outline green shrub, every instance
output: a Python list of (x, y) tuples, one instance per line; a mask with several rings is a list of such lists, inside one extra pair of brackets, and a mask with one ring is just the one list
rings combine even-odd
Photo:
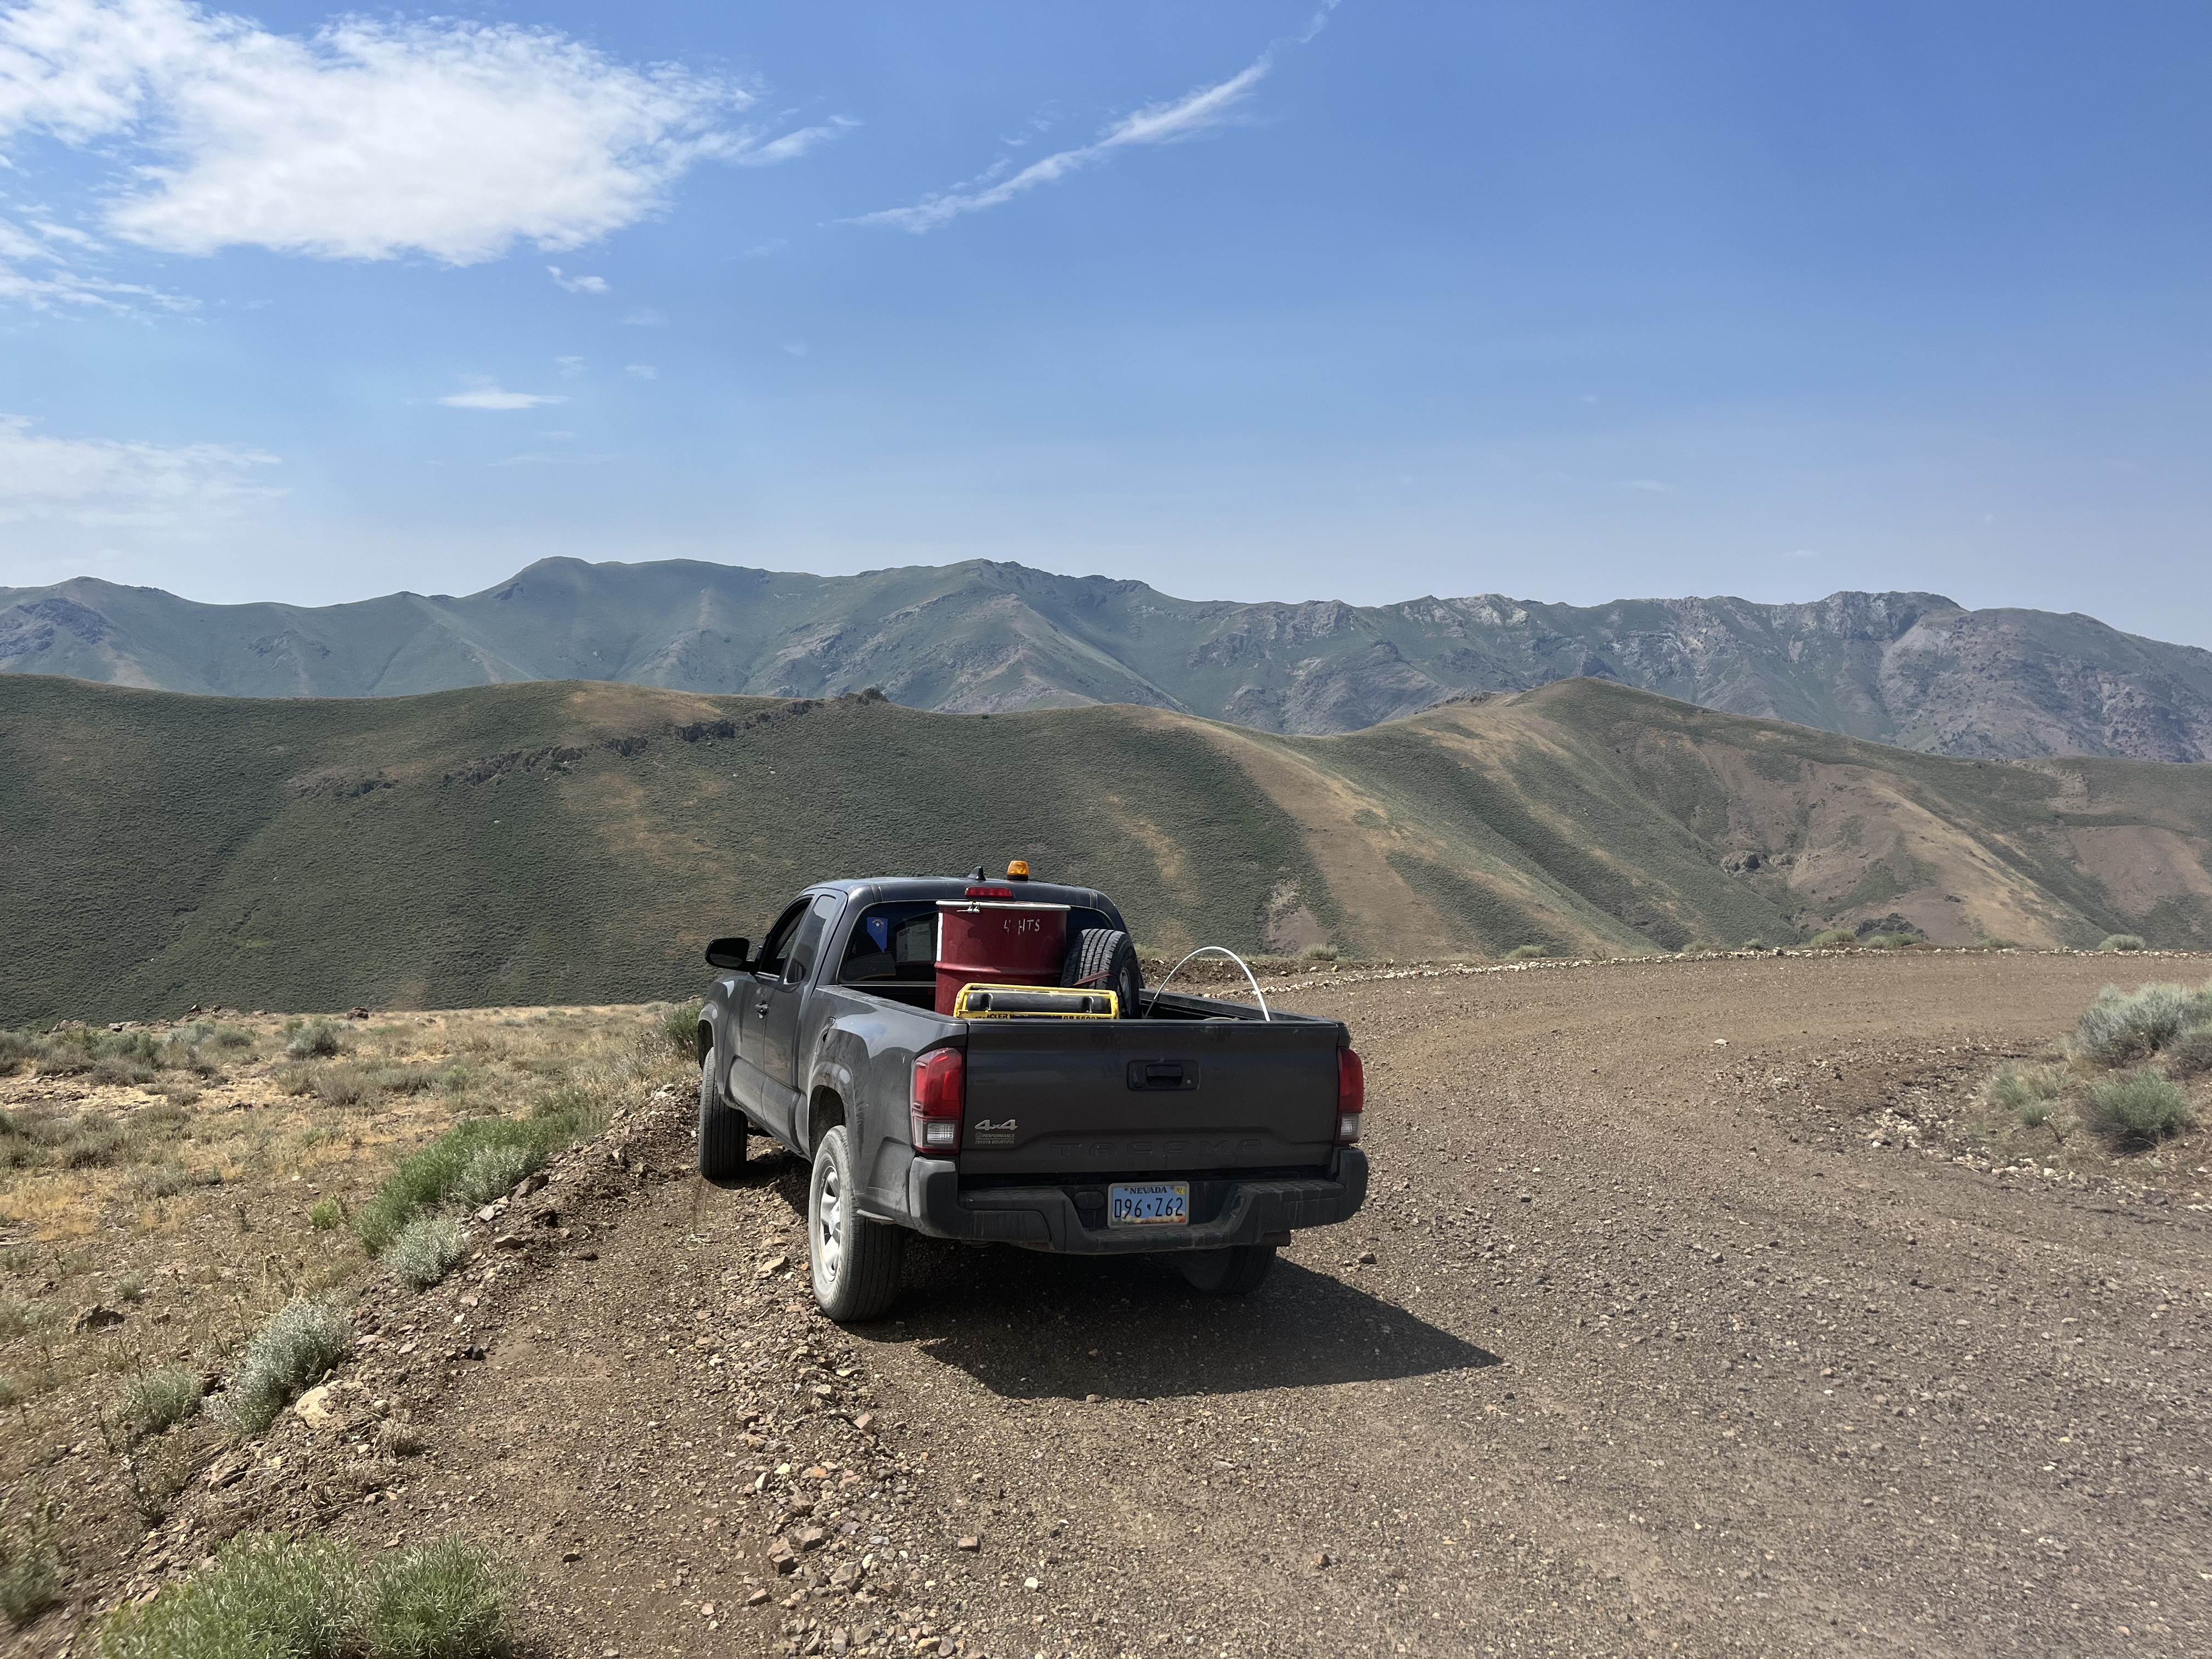
[(1306, 948), (1301, 954), (1300, 960), (1310, 963), (1335, 962), (1340, 959), (1340, 953), (1338, 946), (1332, 944), (1318, 944)]
[(2129, 952), (2140, 951), (2145, 948), (2145, 941), (2139, 936), (2128, 933), (2113, 933), (2104, 938), (2096, 948), (2100, 952)]
[(509, 1587), (503, 1576), (481, 1552), (456, 1536), (383, 1557), (368, 1575), (364, 1627), (367, 1650), (376, 1659), (476, 1659), (503, 1651), (507, 1644), (511, 1619)]
[(355, 1218), (356, 1230), (373, 1255), (381, 1255), (417, 1213), (455, 1196), (474, 1158), (489, 1147), (523, 1148), (527, 1157), (515, 1179), (542, 1164), (555, 1147), (567, 1141), (570, 1121), (563, 1117), (526, 1121), (495, 1117), (465, 1119), (425, 1147), (403, 1159)]
[(100, 1167), (127, 1160), (133, 1139), (127, 1129), (97, 1114), (87, 1114), (78, 1121), (76, 1130), (59, 1148), (55, 1161), (70, 1169)]
[(1978, 943), (1978, 948), (1987, 951), (1996, 951), (2012, 950), (2020, 948), (2015, 942), (2000, 936), (1984, 937)]
[(1545, 957), (1550, 954), (1548, 947), (1536, 944), (1523, 944), (1507, 952), (1504, 960), (1510, 961), (1521, 961)]
[(383, 1253), (383, 1262), (404, 1282), (418, 1291), (435, 1285), (465, 1255), (467, 1248), (459, 1222), (448, 1217), (418, 1217), (404, 1227)]
[(332, 1540), (295, 1540), (276, 1535), (240, 1535), (218, 1547), (213, 1564), (183, 1585), (166, 1589), (143, 1606), (123, 1607), (101, 1629), (100, 1651), (104, 1659), (351, 1659), (362, 1602), (360, 1569), (348, 1547)]
[(341, 1200), (334, 1196), (319, 1200), (310, 1210), (310, 1224), (316, 1231), (335, 1231), (344, 1220), (344, 1208)]
[(29, 1624), (59, 1599), (60, 1561), (53, 1543), (43, 1529), (10, 1528), (0, 1534), (0, 1616), (17, 1630)]
[(2051, 1103), (2062, 1095), (2065, 1080), (2058, 1072), (2048, 1066), (2025, 1066), (2009, 1060), (2000, 1066), (1988, 1085), (1985, 1092), (1990, 1102), (2002, 1109), (2018, 1114), (2033, 1127), (2048, 1120)]
[(270, 1318), (258, 1333), (222, 1395), (209, 1404), (209, 1414), (230, 1432), (246, 1439), (264, 1431), (288, 1403), (326, 1372), (343, 1355), (352, 1339), (351, 1323), (344, 1306), (334, 1298), (296, 1297)]
[(696, 1060), (697, 1030), (702, 1002), (695, 1000), (671, 1006), (661, 1017), (659, 1030), (661, 1036), (670, 1048), (686, 1058)]
[(351, 1048), (349, 1041), (341, 1029), (327, 1021), (319, 1020), (304, 1024), (292, 1033), (286, 1044), (285, 1052), (289, 1057), (296, 1060), (334, 1057)]
[(142, 1197), (155, 1199), (172, 1197), (183, 1191), (189, 1182), (185, 1171), (175, 1164), (164, 1164), (140, 1168), (133, 1172), (131, 1181), (132, 1188)]
[(2212, 1070), (2212, 1024), (2197, 1024), (2183, 1030), (2166, 1048), (2167, 1063), (2176, 1076), (2190, 1076)]
[(386, 1093), (416, 1095), (429, 1091), (438, 1086), (441, 1076), (435, 1069), (422, 1066), (391, 1065), (373, 1068), (368, 1076), (372, 1086)]
[(1871, 934), (1861, 942), (1868, 948), (1888, 950), (1907, 949), (1926, 945), (1927, 940), (1918, 934), (1906, 932), (1892, 931)]
[(135, 1374), (125, 1380), (123, 1389), (123, 1415), (134, 1432), (142, 1437), (161, 1432), (195, 1414), (202, 1404), (203, 1385), (199, 1372), (185, 1366), (173, 1364)]
[(218, 1047), (231, 1048), (251, 1048), (256, 1044), (256, 1035), (249, 1030), (234, 1026), (216, 1026), (212, 1037)]
[(9, 1295), (0, 1297), (0, 1341), (36, 1333), (52, 1322), (52, 1310), (44, 1304)]
[(2147, 1066), (2093, 1085), (2088, 1094), (2100, 1127), (2116, 1139), (2132, 1143), (2151, 1143), (2177, 1133), (2191, 1121), (2190, 1102), (2185, 1091)]
[(2098, 1066), (2112, 1066), (2147, 1059), (2176, 1038), (2185, 1027), (2212, 1018), (2212, 998), (2177, 984), (2149, 984), (2130, 994), (2107, 985), (2078, 1023), (2071, 1042), (2072, 1052)]
[(325, 1104), (343, 1108), (357, 1107), (367, 1103), (374, 1092), (368, 1076), (359, 1067), (349, 1066), (328, 1068), (315, 1081), (315, 1092)]
[(213, 1564), (182, 1585), (167, 1588), (145, 1605), (123, 1607), (110, 1616), (99, 1634), (100, 1659), (489, 1659), (507, 1650), (512, 1623), (510, 1584), (483, 1553), (457, 1537), (385, 1555), (365, 1568), (348, 1547), (330, 1539), (296, 1539), (276, 1534), (238, 1536), (217, 1548)]
[(119, 1298), (128, 1304), (136, 1304), (143, 1300), (145, 1293), (145, 1282), (143, 1273), (135, 1269), (125, 1273), (117, 1280), (116, 1293)]
[(1681, 947), (1681, 954), (1691, 955), (1710, 953), (1717, 948), (1711, 941), (1699, 937), (1690, 940)]
[(1858, 936), (1850, 928), (1836, 927), (1827, 929), (1814, 934), (1808, 943), (1811, 946), (1818, 948), (1842, 948), (1856, 946)]
[(39, 1039), (34, 1033), (23, 1030), (0, 1029), (0, 1076), (12, 1075), (36, 1054)]
[(506, 1194), (544, 1160), (535, 1149), (520, 1146), (489, 1146), (478, 1150), (462, 1170), (456, 1189), (457, 1196), (471, 1206), (483, 1206)]

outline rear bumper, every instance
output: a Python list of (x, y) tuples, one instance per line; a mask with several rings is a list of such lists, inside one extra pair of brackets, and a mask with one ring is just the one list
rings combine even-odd
[(1111, 1255), (1216, 1249), (1276, 1241), (1291, 1231), (1346, 1221), (1361, 1207), (1366, 1194), (1369, 1165), (1362, 1150), (1340, 1149), (1326, 1177), (1193, 1180), (1194, 1220), (1188, 1226), (1109, 1229), (1105, 1222), (1103, 1182), (962, 1189), (954, 1163), (916, 1157), (908, 1168), (908, 1214), (915, 1229), (932, 1237), (1008, 1243), (1058, 1253)]

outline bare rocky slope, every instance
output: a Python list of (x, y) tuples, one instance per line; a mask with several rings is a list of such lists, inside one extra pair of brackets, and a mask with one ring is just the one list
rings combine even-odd
[(207, 605), (84, 577), (47, 588), (0, 589), (0, 672), (55, 674), (153, 689), (252, 697), (392, 696), (525, 680), (595, 678), (714, 694), (823, 696), (874, 687), (910, 706), (973, 714), (1105, 702), (1147, 705), (1285, 733), (1356, 731), (1456, 698), (1589, 676), (1720, 709), (1781, 720), (1936, 753), (1978, 757), (2095, 755), (2190, 763), (2212, 757), (2212, 652), (2127, 635), (2088, 617), (2021, 610), (1969, 611), (1937, 594), (1840, 592), (1813, 604), (1765, 605), (1731, 598), (1626, 600), (1592, 608), (1541, 604), (1488, 594), (1379, 605), (1183, 601), (1134, 581), (1070, 577), (982, 560), (829, 578), (685, 561), (598, 564), (543, 559), (495, 587), (466, 596), (398, 594), (328, 607)]

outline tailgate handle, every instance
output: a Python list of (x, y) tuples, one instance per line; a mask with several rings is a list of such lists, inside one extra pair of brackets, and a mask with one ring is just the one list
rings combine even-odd
[(1130, 1089), (1141, 1091), (1175, 1091), (1196, 1090), (1200, 1082), (1198, 1069), (1182, 1061), (1170, 1060), (1138, 1060), (1130, 1062), (1127, 1068), (1127, 1083)]

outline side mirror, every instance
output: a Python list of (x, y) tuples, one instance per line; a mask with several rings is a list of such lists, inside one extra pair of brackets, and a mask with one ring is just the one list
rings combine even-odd
[(718, 968), (744, 969), (750, 967), (750, 940), (740, 936), (714, 939), (707, 946), (704, 954), (707, 963)]

